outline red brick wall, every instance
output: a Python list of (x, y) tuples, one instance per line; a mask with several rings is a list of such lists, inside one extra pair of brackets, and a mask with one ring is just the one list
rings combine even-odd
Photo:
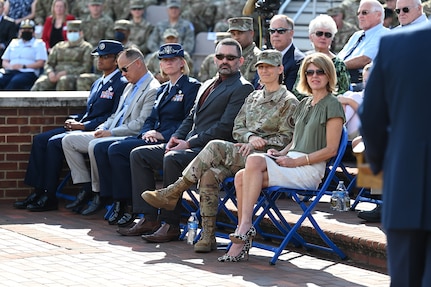
[[(4, 103), (9, 100), (1, 98), (0, 103), (0, 200), (14, 200), (25, 197), (32, 191), (32, 187), (26, 186), (23, 182), (29, 157), (33, 136), (44, 131), (57, 127), (62, 126), (68, 115), (77, 113), (85, 110), (85, 102), (82, 98), (68, 99), (65, 103), (62, 99), (48, 100), (50, 106), (44, 107), (38, 107), (44, 99), (38, 98), (34, 100), (36, 107), (26, 106), (28, 104), (18, 104), (17, 107), (5, 107)], [(68, 106), (71, 100), (75, 102)], [(67, 166), (65, 163), (65, 171)]]

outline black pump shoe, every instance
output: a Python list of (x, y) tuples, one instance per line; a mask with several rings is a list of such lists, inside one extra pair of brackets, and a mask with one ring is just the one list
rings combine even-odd
[(71, 203), (66, 205), (65, 208), (68, 209), (76, 209), (79, 207), (81, 207), (87, 203), (90, 199), (92, 195), (92, 192), (85, 189), (82, 189), (78, 194), (75, 200)]
[(33, 203), (36, 202), (40, 195), (41, 194), (35, 193), (37, 192), (32, 192), (25, 200), (21, 201), (17, 201), (13, 203), (13, 207), (19, 209), (26, 209), (28, 205)]

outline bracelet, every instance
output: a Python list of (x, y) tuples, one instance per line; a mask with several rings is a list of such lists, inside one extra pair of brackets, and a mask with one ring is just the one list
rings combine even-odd
[(310, 165), (310, 162), (308, 154), (306, 154), (305, 157), (306, 157), (307, 165)]

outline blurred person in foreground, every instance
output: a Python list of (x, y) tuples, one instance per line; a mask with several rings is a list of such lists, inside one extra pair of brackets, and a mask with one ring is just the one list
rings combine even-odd
[(431, 25), (427, 23), (395, 31), (381, 39), (378, 53), (373, 65), (365, 90), (363, 103), (359, 110), (360, 119), (362, 124), (361, 131), (365, 145), (366, 157), (374, 174), (383, 171), (383, 191), (382, 224), (387, 237), (387, 251), (388, 269), (391, 280), (391, 287), (406, 286), (431, 286), (431, 180), (429, 173), (431, 162), (430, 152), (431, 136), (427, 131), (429, 127), (429, 108), (431, 104), (428, 69), (431, 65), (429, 54), (431, 42), (423, 39), (431, 39)]

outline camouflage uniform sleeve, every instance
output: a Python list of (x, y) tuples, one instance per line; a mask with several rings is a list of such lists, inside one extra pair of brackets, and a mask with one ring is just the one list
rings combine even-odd
[(44, 70), (44, 74), (48, 74), (51, 72), (55, 72), (55, 67), (57, 66), (57, 62), (58, 48), (55, 46), (54, 46), (51, 51), (49, 55), (48, 54), (48, 59), (45, 65)]
[(153, 52), (158, 51), (160, 44), (160, 25), (156, 25), (150, 35), (147, 41), (147, 47), (150, 52)]
[(80, 52), (75, 60), (80, 64), (74, 66), (67, 69), (67, 73), (70, 74), (77, 75), (90, 72), (92, 67), (93, 62), (91, 54), (92, 49), (93, 49), (91, 45), (87, 42), (83, 42), (82, 44), (81, 42)]
[(188, 52), (188, 53), (192, 53), (194, 51), (195, 41), (195, 36), (193, 24), (191, 22), (187, 21), (187, 27), (184, 27), (185, 31), (184, 39), (182, 39), (182, 43), (184, 50)]
[(234, 140), (241, 143), (247, 143), (250, 136), (253, 135), (247, 126), (246, 119), (246, 109), (252, 100), (253, 94), (257, 92), (258, 91), (253, 91), (245, 100), (240, 110), (235, 118), (234, 123), (233, 132), (232, 132)]

